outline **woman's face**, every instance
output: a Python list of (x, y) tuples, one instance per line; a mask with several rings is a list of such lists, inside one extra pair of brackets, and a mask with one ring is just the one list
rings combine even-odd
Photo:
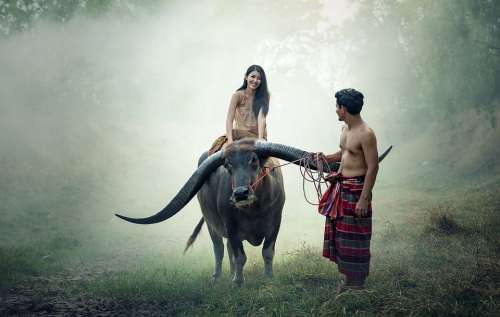
[(261, 82), (261, 76), (259, 72), (255, 70), (254, 70), (246, 77), (247, 83), (247, 87), (248, 87), (253, 90), (255, 90), (260, 86)]

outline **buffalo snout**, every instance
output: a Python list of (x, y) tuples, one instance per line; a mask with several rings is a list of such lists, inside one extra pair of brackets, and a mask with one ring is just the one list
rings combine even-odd
[(237, 208), (243, 208), (243, 209), (247, 208), (252, 205), (253, 205), (256, 200), (256, 197), (252, 189), (248, 186), (239, 186), (234, 189), (230, 199), (231, 204)]
[(249, 187), (247, 186), (240, 186), (236, 188), (235, 188), (233, 192), (233, 201), (237, 202), (242, 201), (248, 199), (248, 198), (250, 191)]

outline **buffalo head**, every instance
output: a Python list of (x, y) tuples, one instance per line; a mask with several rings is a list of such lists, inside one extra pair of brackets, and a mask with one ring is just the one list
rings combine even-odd
[(256, 201), (257, 197), (255, 193), (255, 186), (264, 171), (264, 163), (266, 162), (266, 158), (259, 157), (259, 156), (256, 150), (255, 140), (251, 139), (245, 139), (239, 142), (231, 144), (225, 148), (223, 157), (224, 159), (223, 165), (230, 176), (232, 193), (230, 199), (231, 204), (238, 208), (250, 206)]

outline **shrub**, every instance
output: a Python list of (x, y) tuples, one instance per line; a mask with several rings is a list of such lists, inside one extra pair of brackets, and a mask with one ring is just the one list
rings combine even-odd
[(462, 229), (455, 219), (452, 213), (450, 212), (449, 207), (438, 206), (433, 208), (429, 210), (429, 225), (430, 229), (438, 231), (447, 234), (454, 234), (460, 232)]

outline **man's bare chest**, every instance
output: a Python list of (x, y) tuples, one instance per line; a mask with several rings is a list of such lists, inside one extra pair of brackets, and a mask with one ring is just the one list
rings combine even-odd
[(347, 151), (354, 154), (362, 153), (362, 149), (360, 139), (356, 133), (351, 133), (344, 131), (341, 136), (340, 143), (340, 147), (343, 151)]

